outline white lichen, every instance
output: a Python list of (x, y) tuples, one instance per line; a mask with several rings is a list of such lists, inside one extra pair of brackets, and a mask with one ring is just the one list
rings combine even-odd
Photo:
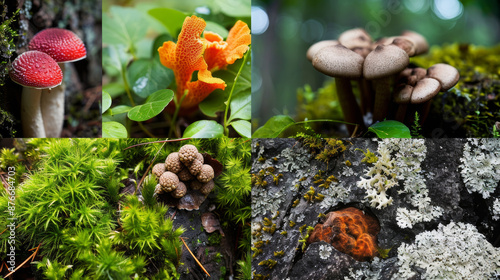
[(500, 181), (500, 141), (497, 139), (486, 139), (469, 139), (464, 147), (463, 156), (460, 160), (462, 163), (460, 166), (463, 179), (469, 193), (476, 192), (480, 193), (485, 199), (490, 197), (491, 193), (494, 192)]
[(415, 275), (414, 267), (418, 267), (424, 271), (420, 278), (425, 279), (491, 279), (496, 274), (500, 274), (500, 249), (491, 245), (482, 234), (478, 232), (474, 226), (470, 224), (452, 222), (446, 226), (439, 224), (438, 229), (431, 231), (426, 231), (417, 235), (413, 244), (402, 244), (398, 249), (398, 259), (399, 271), (392, 279), (407, 279)]
[(492, 217), (493, 220), (499, 220), (500, 218), (500, 199), (498, 198), (496, 198), (493, 202), (491, 209)]
[(393, 158), (391, 158), (390, 151), (387, 146), (382, 142), (379, 146), (377, 152), (379, 154), (378, 159), (370, 168), (366, 170), (366, 173), (357, 184), (357, 186), (365, 189), (366, 193), (365, 199), (370, 203), (371, 207), (375, 207), (378, 209), (384, 208), (392, 204), (393, 199), (386, 194), (387, 190), (398, 185), (394, 168), (395, 168), (394, 164), (395, 162)]
[(328, 245), (320, 245), (319, 250), (319, 254), (321, 259), (325, 259), (325, 260), (329, 258), (331, 254), (332, 250), (333, 247)]

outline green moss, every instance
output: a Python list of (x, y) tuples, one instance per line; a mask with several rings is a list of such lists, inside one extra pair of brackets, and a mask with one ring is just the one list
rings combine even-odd
[(221, 243), (222, 237), (219, 232), (214, 232), (208, 235), (208, 244), (212, 246), (217, 245), (219, 245)]
[(341, 110), (339, 104), (336, 92), (335, 83), (333, 80), (329, 80), (320, 88), (317, 91), (313, 91), (309, 85), (305, 85), (304, 88), (299, 88), (297, 91), (298, 106), (297, 111), (297, 119), (301, 120), (308, 119), (324, 119), (343, 120), (343, 115)]

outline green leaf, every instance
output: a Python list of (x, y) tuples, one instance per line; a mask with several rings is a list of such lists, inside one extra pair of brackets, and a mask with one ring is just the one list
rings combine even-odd
[(126, 52), (126, 49), (124, 45), (111, 45), (104, 48), (103, 51), (103, 64), (105, 68), (113, 72), (121, 73), (121, 72), (132, 58), (132, 56)]
[(243, 120), (238, 120), (236, 121), (231, 123), (231, 124), (238, 134), (239, 134), (244, 137), (251, 138), (251, 124), (249, 121)]
[(113, 83), (109, 83), (105, 85), (103, 85), (103, 90), (107, 91), (108, 94), (113, 98), (117, 97), (125, 93), (125, 89), (123, 85), (123, 84), (115, 82)]
[(180, 30), (185, 19), (188, 14), (173, 9), (167, 8), (155, 8), (148, 11), (148, 15), (149, 14), (161, 22), (167, 29), (171, 35), (175, 36), (178, 30)]
[(379, 122), (369, 127), (368, 130), (376, 134), (380, 138), (411, 138), (411, 134), (409, 128), (402, 123), (397, 121), (391, 120)]
[(111, 115), (112, 116), (121, 114), (126, 113), (132, 109), (132, 107), (124, 105), (119, 105), (117, 106), (112, 108), (108, 111), (109, 115)]
[(112, 100), (110, 95), (109, 94), (109, 93), (104, 90), (102, 92), (102, 113), (103, 113), (110, 108), (111, 104), (112, 104)]
[(133, 62), (128, 69), (127, 73), (130, 86), (134, 93), (143, 98), (145, 98), (152, 93), (168, 87), (174, 79), (174, 75), (172, 70), (164, 67), (158, 59), (140, 59)]
[(233, 17), (250, 17), (251, 15), (251, 0), (241, 0), (237, 1), (233, 0), (215, 0), (216, 4), (220, 7), (222, 12), (227, 15)]
[(155, 92), (149, 96), (146, 100), (144, 104), (133, 107), (128, 113), (128, 117), (132, 120), (137, 121), (144, 121), (150, 119), (154, 117), (163, 111), (166, 106), (170, 103), (173, 98), (174, 94), (172, 90), (164, 89)]
[(103, 122), (102, 127), (102, 137), (105, 138), (125, 138), (128, 136), (126, 128), (121, 124), (117, 122)]
[(202, 120), (193, 123), (187, 127), (184, 132), (183, 137), (188, 138), (186, 137), (195, 138), (216, 138), (223, 137), (223, 128), (220, 124), (215, 121), (211, 120)]
[(225, 107), (224, 101), (225, 102), (228, 98), (229, 94), (228, 90), (223, 91), (219, 89), (218, 89), (214, 91), (198, 105), (201, 112), (207, 116), (212, 117), (217, 117), (216, 113), (219, 112), (224, 111)]
[(229, 118), (228, 122), (230, 122), (235, 119), (251, 120), (251, 90), (249, 89), (239, 93), (235, 96), (232, 98), (230, 106), (231, 114)]
[(135, 53), (134, 48), (135, 43), (145, 36), (148, 28), (147, 19), (143, 13), (133, 8), (115, 6), (111, 6), (109, 15), (104, 13), (102, 23), (102, 36), (104, 44), (121, 44), (132, 50), (132, 53)]
[(219, 24), (211, 21), (206, 21), (206, 26), (205, 31), (210, 31), (216, 33), (222, 37), (225, 38), (227, 38), (229, 31), (225, 28)]
[(290, 117), (286, 115), (278, 115), (274, 116), (267, 121), (266, 124), (255, 131), (252, 136), (254, 138), (275, 138), (289, 126), (295, 124), (295, 121)]

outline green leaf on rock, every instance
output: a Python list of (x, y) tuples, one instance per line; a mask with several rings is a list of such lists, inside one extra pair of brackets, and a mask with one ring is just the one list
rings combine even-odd
[(129, 119), (136, 121), (143, 121), (148, 120), (154, 117), (162, 112), (166, 106), (170, 103), (173, 98), (174, 94), (172, 90), (164, 89), (155, 92), (149, 96), (146, 100), (144, 104), (133, 107), (128, 113)]
[(105, 138), (125, 138), (128, 136), (126, 128), (121, 123), (115, 122), (103, 122), (102, 127), (102, 137)]
[(202, 120), (193, 123), (187, 127), (184, 132), (183, 137), (188, 138), (186, 137), (195, 138), (218, 138), (223, 136), (223, 126), (215, 121), (211, 120)]
[(109, 109), (112, 103), (112, 101), (111, 97), (107, 92), (103, 90), (102, 93), (102, 112), (100, 113), (103, 113)]
[(261, 127), (254, 132), (252, 138), (275, 138), (279, 136), (284, 130), (296, 122), (290, 117), (286, 115), (278, 115), (271, 118)]
[(251, 138), (251, 124), (249, 121), (245, 120), (238, 120), (231, 123), (231, 124), (238, 134), (239, 134), (244, 137)]
[(145, 98), (152, 93), (168, 87), (174, 79), (174, 75), (172, 70), (164, 67), (158, 59), (140, 59), (133, 62), (128, 69), (127, 73), (130, 86), (134, 92), (134, 93), (143, 98)]
[(411, 138), (411, 134), (409, 128), (402, 123), (397, 121), (391, 120), (379, 122), (369, 127), (368, 130), (376, 134), (380, 138)]

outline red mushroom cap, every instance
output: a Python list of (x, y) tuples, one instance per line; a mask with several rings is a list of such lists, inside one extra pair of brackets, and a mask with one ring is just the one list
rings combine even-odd
[(43, 52), (49, 54), (57, 62), (69, 62), (82, 59), (86, 57), (86, 49), (81, 39), (74, 33), (68, 30), (57, 28), (50, 28), (41, 31), (33, 37), (29, 44), (29, 49)]
[(16, 58), (12, 64), (12, 67), (9, 74), (13, 81), (25, 87), (39, 88), (39, 89), (56, 87), (62, 83), (63, 75), (59, 66), (55, 60), (47, 54), (39, 51), (27, 51)]

